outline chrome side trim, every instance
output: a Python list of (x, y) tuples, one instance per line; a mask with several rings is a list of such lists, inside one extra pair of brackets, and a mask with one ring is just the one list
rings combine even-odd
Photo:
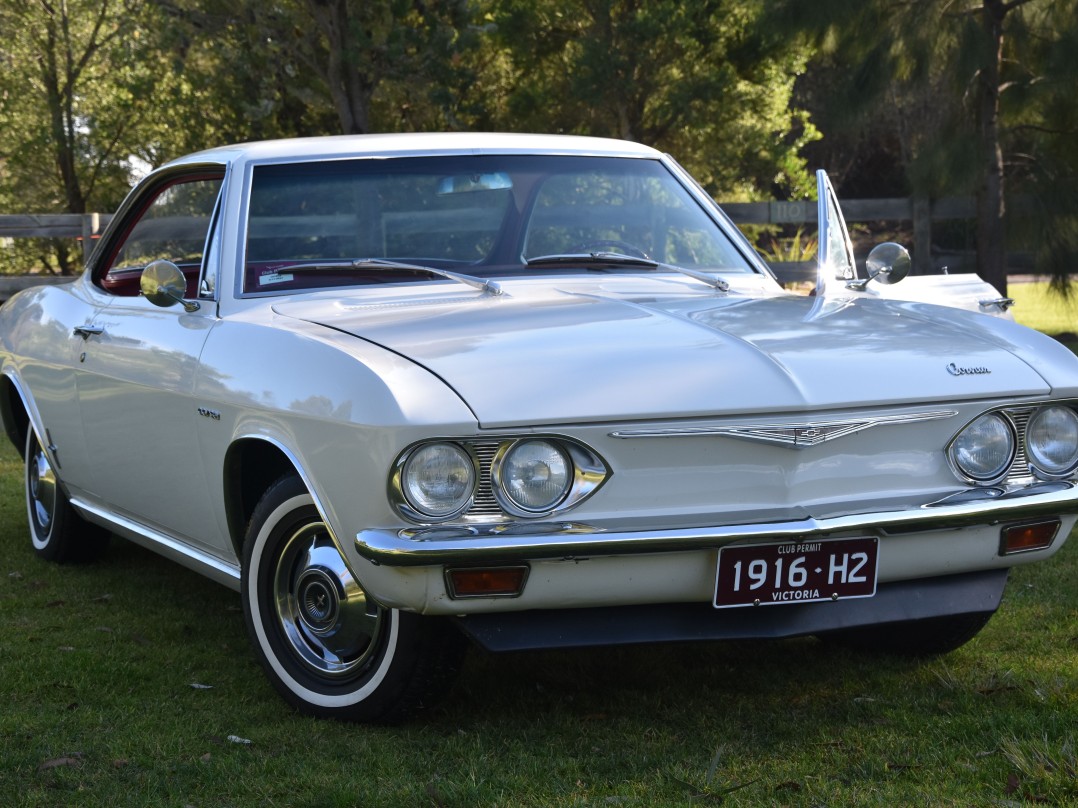
[(131, 519), (88, 503), (80, 498), (71, 498), (70, 504), (87, 520), (112, 530), (123, 537), (175, 561), (201, 574), (238, 591), (240, 584), (240, 568), (238, 564), (232, 564), (181, 542)]
[(954, 497), (906, 510), (856, 514), (818, 519), (812, 518), (773, 523), (723, 525), (699, 528), (621, 532), (586, 532), (577, 524), (573, 532), (499, 532), (501, 526), (462, 528), (458, 536), (449, 536), (446, 526), (425, 540), (423, 534), (389, 529), (368, 529), (356, 534), (355, 550), (367, 560), (391, 566), (415, 566), (472, 561), (512, 561), (543, 558), (563, 558), (643, 554), (717, 548), (736, 541), (765, 540), (804, 541), (852, 531), (876, 533), (942, 530), (1078, 513), (1078, 486), (1074, 483), (1054, 483), (1031, 486), (991, 497), (962, 500)]
[(777, 444), (799, 449), (814, 446), (878, 426), (883, 425), (915, 423), (954, 417), (959, 413), (953, 410), (940, 410), (903, 415), (881, 416), (871, 418), (793, 423), (773, 422), (726, 427), (702, 427), (624, 430), (609, 433), (610, 437), (622, 439), (717, 436)]

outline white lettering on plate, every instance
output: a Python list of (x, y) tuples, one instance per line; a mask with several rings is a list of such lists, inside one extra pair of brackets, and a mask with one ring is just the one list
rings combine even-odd
[(800, 590), (777, 592), (772, 592), (772, 598), (773, 602), (818, 599), (820, 595), (819, 589), (805, 589)]

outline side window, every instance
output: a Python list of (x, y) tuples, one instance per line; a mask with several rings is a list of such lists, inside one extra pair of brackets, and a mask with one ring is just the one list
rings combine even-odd
[(222, 182), (220, 177), (203, 177), (180, 180), (161, 188), (143, 210), (113, 254), (100, 284), (106, 290), (121, 296), (136, 296), (139, 292), (139, 282), (142, 270), (153, 260), (165, 259), (176, 264), (188, 278), (188, 297), (197, 296), (204, 252)]
[(826, 197), (828, 226), (827, 231), (827, 251), (837, 279), (849, 280), (854, 278), (855, 274), (853, 257), (849, 252), (842, 214), (837, 201), (832, 190), (828, 187), (828, 192)]

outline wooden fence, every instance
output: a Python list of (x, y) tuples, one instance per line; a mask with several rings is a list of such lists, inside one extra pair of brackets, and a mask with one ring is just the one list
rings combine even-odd
[[(847, 222), (913, 222), (913, 243), (909, 245), (914, 262), (913, 273), (930, 274), (939, 271), (941, 264), (948, 262), (948, 256), (932, 255), (932, 222), (975, 218), (975, 203), (971, 197), (948, 197), (935, 200), (921, 199), (865, 199), (845, 200), (840, 203)], [(89, 257), (95, 242), (111, 218), (111, 214), (91, 214), (25, 215), (0, 215), (0, 239), (30, 237), (80, 239), (85, 259)], [(724, 210), (737, 225), (783, 224), (816, 226), (817, 208), (815, 200), (721, 204)], [(60, 282), (66, 278), (40, 274), (22, 276), (0, 276), (0, 299), (5, 299), (19, 289), (39, 283)], [(772, 265), (782, 281), (789, 282), (811, 279), (814, 275), (813, 262)], [(970, 257), (952, 254), (961, 259)]]

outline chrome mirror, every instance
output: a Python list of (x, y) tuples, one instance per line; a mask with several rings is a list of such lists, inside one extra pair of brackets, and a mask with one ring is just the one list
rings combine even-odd
[(504, 172), (494, 172), (490, 173), (480, 173), (469, 175), (443, 177), (439, 182), (437, 192), (438, 196), (453, 194), (470, 193), (482, 191), (505, 190), (512, 189), (513, 185), (511, 178)]
[(186, 279), (181, 270), (173, 263), (164, 259), (158, 259), (149, 263), (141, 273), (140, 286), (142, 295), (154, 305), (162, 307), (169, 307), (176, 304), (181, 304), (186, 312), (191, 313), (199, 310), (200, 303), (184, 300), (186, 289)]
[(869, 282), (873, 280), (885, 285), (895, 284), (904, 279), (910, 273), (912, 262), (909, 253), (903, 246), (892, 242), (886, 242), (876, 246), (870, 251), (865, 264), (866, 278), (848, 282), (845, 288), (862, 292), (866, 288)]

